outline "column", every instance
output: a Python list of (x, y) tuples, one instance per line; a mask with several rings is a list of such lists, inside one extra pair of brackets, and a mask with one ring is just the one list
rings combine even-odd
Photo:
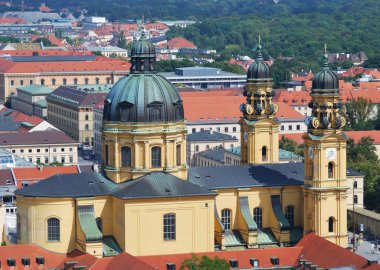
[(148, 141), (144, 141), (144, 169), (149, 169), (150, 165), (149, 167), (149, 143)]

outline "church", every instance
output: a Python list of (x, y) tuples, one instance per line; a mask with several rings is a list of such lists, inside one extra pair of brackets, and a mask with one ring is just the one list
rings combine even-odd
[(129, 74), (116, 83), (105, 100), (102, 137), (103, 168), (98, 172), (77, 174), (57, 175), (16, 191), (18, 211), (18, 243), (32, 243), (50, 251), (68, 253), (76, 249), (100, 257), (114, 256), (123, 251), (135, 256), (205, 252), (259, 248), (294, 245), (306, 234), (312, 232), (342, 247), (347, 247), (347, 218), (346, 135), (341, 131), (346, 121), (339, 113), (341, 107), (337, 76), (328, 68), (326, 55), (323, 67), (313, 78), (311, 97), (312, 116), (305, 119), (309, 130), (303, 137), (305, 144), (304, 162), (292, 163), (279, 163), (279, 120), (275, 117), (279, 107), (271, 101), (274, 95), (271, 68), (264, 60), (259, 46), (255, 62), (248, 69), (245, 91), (246, 103), (241, 105), (241, 153), (242, 165), (214, 167), (188, 167), (186, 163), (186, 130), (183, 105), (175, 87), (155, 71), (156, 54), (154, 47), (143, 34), (141, 39), (133, 44), (131, 55), (132, 66)]

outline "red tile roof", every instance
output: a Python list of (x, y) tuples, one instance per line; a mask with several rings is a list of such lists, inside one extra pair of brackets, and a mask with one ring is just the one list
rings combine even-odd
[(276, 91), (276, 95), (273, 100), (276, 102), (283, 102), (288, 104), (291, 106), (304, 106), (308, 104), (311, 100), (310, 92), (306, 91), (289, 91), (283, 90), (285, 91)]
[[(49, 269), (57, 267), (65, 258), (67, 254), (63, 254), (51, 252), (32, 244), (26, 244), (22, 245), (18, 245), (0, 246), (0, 259), (2, 268), (0, 269), (4, 270), (13, 269), (11, 270), (23, 269), (27, 269), (31, 270), (38, 269)], [(36, 257), (44, 257), (45, 261), (45, 264), (43, 268), (38, 266), (36, 262)], [(21, 260), (24, 256), (30, 259), (30, 267), (23, 267)], [(7, 258), (13, 258), (16, 262), (16, 267), (8, 267), (7, 262)]]
[(53, 35), (46, 35), (44, 36), (32, 36), (31, 40), (32, 42), (40, 38), (45, 38), (49, 40), (53, 45), (60, 46), (64, 45), (66, 43), (65, 39), (60, 39), (56, 37)]
[[(216, 91), (214, 92), (199, 92), (198, 95), (187, 92), (179, 93), (183, 99), (186, 120), (191, 122), (204, 121), (238, 121), (241, 116), (240, 108), (240, 104), (247, 102), (244, 96), (240, 96), (220, 95), (221, 91)], [(284, 103), (275, 103), (279, 105), (279, 110), (276, 115), (278, 118), (299, 119), (303, 119), (303, 116), (288, 105)]]
[(17, 183), (17, 187), (20, 188), (22, 187), (22, 182), (28, 182), (28, 184), (32, 184), (45, 179), (52, 176), (59, 174), (78, 174), (79, 172), (77, 166), (72, 165), (74, 166), (67, 166), (47, 167), (43, 167), (21, 168), (23, 167), (17, 168), (12, 168)]
[[(238, 260), (239, 268), (244, 269), (251, 269), (250, 258), (254, 258), (258, 259), (261, 267), (274, 267), (270, 261), (270, 257), (275, 257), (279, 258), (279, 266), (295, 266), (303, 248), (301, 247), (289, 247), (287, 248), (261, 249), (252, 249), (236, 251), (225, 251), (215, 252), (199, 253), (195, 253), (195, 255), (200, 257), (205, 256), (212, 258), (218, 257), (227, 261), (234, 259)], [(176, 265), (176, 269), (179, 269), (183, 261), (188, 258), (192, 258), (192, 254), (177, 254), (173, 255), (145, 256), (136, 257), (141, 260), (160, 270), (167, 270), (167, 263), (173, 263)]]
[(28, 73), (51, 72), (75, 72), (98, 71), (130, 71), (130, 63), (122, 60), (106, 58), (107, 57), (98, 57), (93, 61), (76, 61), (54, 62), (15, 62), (8, 60), (4, 59), (0, 59), (0, 73)]
[(5, 54), (13, 56), (33, 56), (34, 53), (37, 52), (39, 56), (62, 56), (81, 55), (92, 55), (92, 52), (87, 50), (83, 50), (79, 51), (70, 50), (64, 51), (66, 50), (53, 49), (49, 49), (47, 50), (2, 50), (1, 49), (0, 54)]
[(10, 24), (8, 25), (17, 24), (27, 24), (27, 21), (24, 20), (20, 18), (0, 18), (0, 25), (6, 25)]
[[(95, 269), (93, 270), (102, 269), (111, 270), (118, 269), (139, 270), (155, 270), (156, 268), (140, 259), (127, 253), (124, 252), (119, 254), (119, 255), (115, 257), (107, 263), (106, 267), (102, 268), (98, 267), (101, 266), (97, 264), (90, 270)], [(100, 263), (105, 265), (105, 262)], [(167, 269), (165, 264), (165, 270)]]
[(166, 46), (169, 46), (170, 49), (190, 48), (197, 48), (196, 45), (195, 45), (189, 41), (185, 39), (180, 37), (176, 37), (168, 41)]
[[(374, 140), (373, 144), (376, 145), (380, 145), (380, 130), (372, 130), (368, 131), (345, 131), (345, 133), (348, 137), (352, 139), (357, 143), (361, 138), (365, 137), (369, 137)], [(304, 141), (302, 137), (304, 133), (291, 133), (289, 134), (282, 134), (279, 136), (283, 136), (290, 139), (294, 141), (298, 144), (302, 144)]]
[(374, 264), (370, 267), (368, 267), (368, 261), (364, 258), (325, 239), (315, 235), (316, 234), (311, 233), (303, 237), (303, 238), (295, 247), (302, 247), (302, 259), (306, 259), (316, 265), (323, 268), (330, 268), (348, 266), (354, 266), (355, 269), (380, 269), (380, 265)]

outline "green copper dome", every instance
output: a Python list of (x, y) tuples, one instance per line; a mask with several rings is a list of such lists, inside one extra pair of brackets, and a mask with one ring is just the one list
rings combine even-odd
[(143, 34), (141, 39), (133, 44), (131, 56), (132, 64), (130, 74), (118, 81), (113, 87), (106, 98), (103, 117), (104, 121), (129, 122), (175, 122), (184, 120), (184, 113), (182, 101), (175, 87), (166, 79), (157, 73), (155, 69), (155, 57), (156, 57), (154, 45), (147, 40)]
[(320, 71), (316, 74), (315, 75), (312, 81), (312, 91), (316, 91), (320, 90), (325, 91), (329, 90), (330, 93), (332, 89), (335, 92), (339, 91), (339, 81), (338, 77), (334, 72), (329, 69), (328, 64), (328, 57), (326, 53), (324, 56), (324, 63), (321, 71)]
[(261, 50), (261, 46), (259, 44), (257, 48), (258, 50), (257, 57), (255, 58), (255, 62), (249, 66), (247, 73), (247, 80), (272, 80), (272, 74), (270, 66), (265, 62), (262, 56)]

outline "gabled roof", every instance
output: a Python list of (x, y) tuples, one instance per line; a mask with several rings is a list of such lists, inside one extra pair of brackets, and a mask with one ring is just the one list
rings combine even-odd
[(232, 166), (202, 167), (189, 167), (189, 180), (190, 182), (210, 190), (216, 189), (239, 188), (244, 188), (262, 186), (296, 186), (303, 185), (304, 181), (304, 163), (279, 163), (275, 164), (248, 165)]
[(86, 106), (93, 106), (99, 103), (104, 101), (108, 93), (103, 92), (97, 93), (91, 93), (65, 86), (60, 86), (53, 92), (47, 96), (47, 101), (53, 100), (60, 103), (65, 103), (75, 107)]
[(167, 42), (167, 47), (168, 45), (170, 49), (189, 48), (198, 48), (193, 43), (183, 38), (179, 37), (175, 37)]
[[(217, 257), (225, 260), (228, 262), (232, 259), (238, 260), (239, 269), (252, 269), (252, 265), (250, 263), (250, 258), (254, 258), (259, 259), (260, 267), (273, 267), (270, 258), (275, 257), (279, 258), (279, 266), (296, 266), (298, 258), (301, 254), (302, 247), (288, 247), (286, 248), (264, 249), (252, 249), (232, 251), (209, 252), (203, 253), (195, 253), (195, 255), (199, 257), (206, 256), (213, 258)], [(137, 258), (159, 270), (167, 270), (167, 263), (173, 263), (176, 265), (176, 269), (180, 269), (183, 261), (192, 257), (192, 254), (188, 253), (189, 254), (175, 254), (151, 256), (139, 256)]]
[(197, 153), (197, 155), (210, 159), (214, 161), (216, 161), (222, 164), (224, 164), (224, 159), (225, 151), (227, 151), (223, 148), (219, 148), (215, 149), (208, 149), (204, 151)]
[(215, 196), (216, 194), (196, 185), (178, 178), (168, 173), (158, 172), (147, 174), (137, 179), (128, 181), (120, 184), (116, 184), (99, 173), (93, 173), (71, 174), (58, 174), (24, 188), (16, 191), (16, 195), (43, 197), (76, 197), (99, 196), (111, 195), (123, 199), (161, 198), (197, 196)]
[(303, 237), (304, 238), (298, 243), (297, 243), (296, 247), (302, 247), (302, 259), (306, 259), (316, 265), (323, 268), (328, 268), (348, 266), (353, 266), (357, 269), (380, 269), (380, 265), (374, 263), (372, 266), (368, 266), (368, 260), (356, 254), (312, 233), (311, 233)]
[(59, 131), (53, 130), (55, 131), (37, 131), (31, 132), (25, 133), (27, 132), (12, 133), (11, 137), (8, 133), (0, 133), (0, 146), (2, 147), (16, 145), (33, 145), (56, 144), (78, 144), (78, 142), (68, 136), (64, 133)]
[(47, 95), (53, 92), (53, 89), (43, 85), (31, 84), (33, 85), (22, 86), (17, 88), (17, 90), (28, 94), (31, 95)]
[(187, 181), (182, 180), (170, 174), (162, 172), (158, 172), (145, 175), (137, 179), (120, 184), (118, 186), (113, 193), (114, 196), (124, 199), (158, 198), (180, 197), (199, 196), (215, 196), (216, 194), (205, 189), (201, 187)]

